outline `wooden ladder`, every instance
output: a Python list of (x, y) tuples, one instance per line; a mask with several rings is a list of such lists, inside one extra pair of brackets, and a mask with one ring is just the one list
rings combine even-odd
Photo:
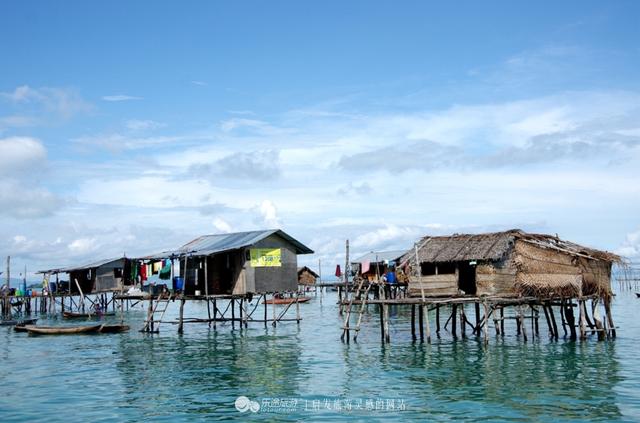
[[(150, 328), (152, 323), (157, 323), (157, 325), (152, 332), (156, 333), (159, 332), (159, 326), (162, 322), (166, 311), (167, 310), (172, 299), (172, 293), (166, 298), (158, 298), (155, 305), (145, 321), (145, 324), (141, 332), (151, 332)], [(160, 319), (155, 321), (154, 317), (157, 313), (160, 313)], [(159, 306), (162, 302), (165, 306), (160, 310), (158, 310)]]
[[(368, 298), (368, 294), (372, 284), (364, 278), (362, 278), (359, 283), (355, 292), (351, 296), (349, 303), (347, 307), (341, 340), (345, 341), (345, 335), (348, 341), (350, 335), (350, 331), (355, 331), (354, 340), (355, 341), (359, 332), (366, 304)], [(350, 319), (354, 300), (359, 293), (361, 302), (358, 312), (358, 317), (356, 325), (353, 329), (350, 326)], [(362, 294), (362, 287), (366, 280), (367, 284), (363, 296)]]

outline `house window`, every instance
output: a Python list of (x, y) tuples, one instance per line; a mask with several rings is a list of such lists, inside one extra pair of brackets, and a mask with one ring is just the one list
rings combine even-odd
[(422, 276), (426, 276), (435, 275), (436, 273), (436, 269), (435, 264), (431, 263), (421, 263), (421, 272)]
[(456, 264), (454, 263), (439, 263), (437, 266), (437, 274), (455, 274), (456, 270)]

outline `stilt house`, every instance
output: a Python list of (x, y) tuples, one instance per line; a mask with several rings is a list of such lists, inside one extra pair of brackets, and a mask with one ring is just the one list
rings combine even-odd
[(426, 236), (417, 243), (419, 274), (416, 270), (416, 249), (406, 252), (401, 261), (406, 266), (409, 277), (409, 295), (414, 296), (449, 297), (464, 295), (512, 297), (531, 296), (543, 298), (579, 297), (589, 295), (595, 295), (608, 300), (611, 294), (611, 264), (621, 261), (620, 257), (614, 254), (589, 248), (549, 235), (531, 234), (516, 229), (502, 232), (479, 234), (456, 234), (449, 236)]
[(271, 293), (297, 290), (297, 254), (311, 254), (313, 251), (283, 231), (278, 229), (201, 236), (186, 244), (176, 251), (165, 253), (165, 257), (180, 261), (180, 276), (184, 281), (184, 295), (239, 295), (263, 293)]

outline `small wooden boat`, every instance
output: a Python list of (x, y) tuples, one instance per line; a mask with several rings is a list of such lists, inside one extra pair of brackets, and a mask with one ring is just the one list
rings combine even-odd
[(68, 319), (75, 318), (100, 318), (104, 316), (114, 316), (116, 312), (109, 312), (97, 313), (99, 312), (88, 314), (90, 313), (83, 313), (69, 312), (65, 311), (64, 313), (63, 311), (63, 317)]
[(0, 326), (22, 326), (26, 325), (33, 324), (38, 320), (36, 317), (32, 319), (14, 320), (10, 320), (0, 321)]
[(17, 325), (15, 326), (14, 327), (14, 331), (17, 332), (27, 332), (27, 330), (26, 325)]
[(79, 334), (94, 333), (99, 331), (102, 325), (98, 324), (99, 325), (71, 326), (42, 326), (28, 325), (24, 326), (27, 331), (31, 334), (57, 335), (74, 334)]
[(271, 299), (263, 301), (263, 304), (288, 304), (297, 303), (295, 302), (303, 303), (308, 301), (312, 299), (309, 297), (292, 297), (290, 298), (279, 298)]
[(127, 325), (121, 324), (116, 324), (110, 325), (104, 324), (100, 327), (99, 332), (102, 333), (116, 333), (128, 331), (131, 328)]

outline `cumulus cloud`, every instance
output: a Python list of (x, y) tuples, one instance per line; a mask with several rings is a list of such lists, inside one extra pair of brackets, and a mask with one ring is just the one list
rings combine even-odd
[(232, 228), (230, 224), (223, 219), (218, 217), (217, 217), (212, 221), (213, 225), (218, 232), (224, 233), (228, 233), (232, 232)]
[(277, 209), (275, 205), (272, 201), (267, 199), (262, 201), (258, 209), (262, 219), (262, 222), (268, 227), (272, 228), (276, 228), (280, 226), (280, 224), (277, 213)]
[(346, 185), (341, 187), (337, 191), (338, 195), (347, 196), (362, 196), (367, 195), (373, 192), (371, 185), (367, 182), (363, 182), (359, 183), (348, 182), (350, 183)]
[(625, 241), (622, 244), (615, 252), (620, 255), (627, 258), (632, 260), (636, 260), (640, 259), (640, 230), (633, 232), (626, 235)]
[[(377, 123), (369, 123), (365, 133), (371, 133), (368, 147), (361, 145), (358, 152), (343, 155), (338, 161), (338, 167), (344, 170), (360, 172), (386, 170), (392, 173), (399, 173), (410, 170), (432, 171), (440, 169), (455, 170), (478, 170), (552, 163), (560, 161), (578, 163), (591, 160), (606, 164), (622, 160), (640, 152), (640, 136), (637, 132), (640, 109), (637, 95), (625, 93), (582, 93), (535, 100), (477, 106), (457, 107), (435, 114), (380, 118)], [(378, 136), (371, 128), (384, 127)]]
[(43, 218), (55, 214), (59, 208), (66, 204), (66, 200), (52, 193), (46, 189), (38, 187), (28, 186), (14, 180), (9, 179), (0, 181), (0, 208), (0, 215), (8, 216), (21, 219)]
[(188, 170), (188, 175), (203, 179), (214, 180), (220, 178), (234, 179), (239, 180), (243, 179), (254, 180), (272, 180), (278, 178), (281, 174), (279, 151), (267, 150), (268, 151), (240, 152), (228, 155), (212, 163), (196, 163), (191, 165)]
[(100, 247), (95, 238), (79, 238), (74, 240), (67, 245), (68, 250), (74, 255), (84, 255), (88, 253), (96, 251)]
[(38, 167), (44, 166), (47, 156), (47, 151), (41, 142), (35, 138), (25, 137), (10, 137), (8, 138), (0, 139), (0, 175), (5, 175), (10, 176), (19, 173), (38, 171)]

